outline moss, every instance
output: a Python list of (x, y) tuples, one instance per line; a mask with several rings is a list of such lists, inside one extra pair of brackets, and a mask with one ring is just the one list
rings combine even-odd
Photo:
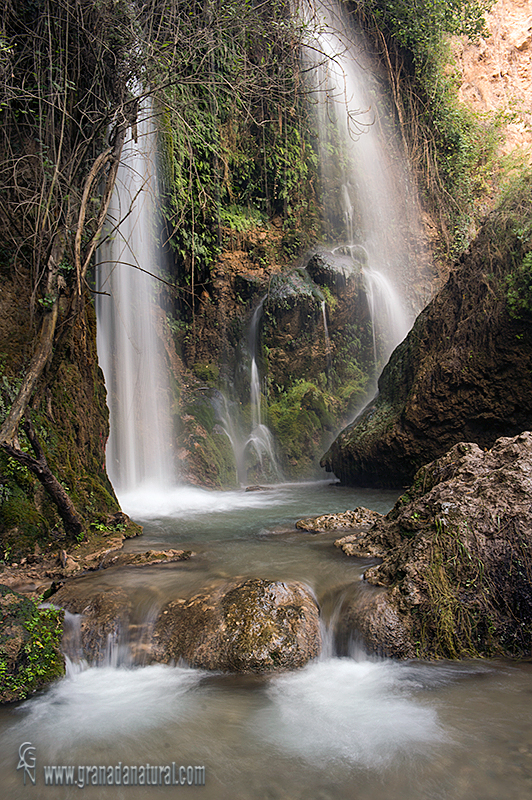
[(420, 606), (418, 614), (414, 616), (418, 629), (416, 634), (419, 640), (419, 655), (426, 657), (446, 657), (451, 658), (492, 656), (501, 651), (495, 644), (495, 638), (489, 634), (494, 625), (490, 623), (492, 611), (488, 587), (485, 583), (485, 567), (481, 560), (465, 545), (460, 532), (460, 521), (441, 523), (437, 518), (433, 528), (429, 566), (424, 576), (429, 604)]
[(0, 702), (11, 702), (23, 699), (64, 674), (64, 661), (60, 651), (62, 632), (63, 611), (55, 608), (41, 609), (32, 601), (14, 592), (7, 587), (0, 585), (0, 604), (3, 620), (0, 630)]
[(193, 365), (192, 370), (193, 374), (200, 380), (207, 384), (211, 388), (215, 386), (219, 376), (219, 367), (215, 364), (208, 363), (204, 364), (197, 364)]

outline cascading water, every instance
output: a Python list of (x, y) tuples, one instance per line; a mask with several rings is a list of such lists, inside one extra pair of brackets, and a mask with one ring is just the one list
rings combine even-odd
[(324, 338), (326, 358), (327, 368), (327, 375), (329, 375), (332, 366), (331, 359), (331, 352), (330, 339), (327, 320), (326, 302), (324, 299), (321, 303), (322, 316), (323, 320), (324, 332)]
[(251, 321), (249, 337), (249, 347), (251, 359), (250, 382), (251, 424), (251, 431), (246, 443), (246, 449), (251, 449), (255, 454), (259, 462), (261, 472), (267, 470), (274, 473), (277, 478), (281, 477), (275, 454), (274, 443), (272, 433), (264, 422), (262, 406), (263, 402), (259, 372), (257, 364), (259, 333), (259, 326), (265, 299), (264, 297), (255, 310)]
[(225, 431), (231, 443), (237, 467), (238, 482), (242, 485), (248, 483), (250, 479), (271, 480), (282, 480), (282, 473), (276, 455), (273, 435), (264, 420), (263, 405), (263, 395), (258, 364), (258, 356), (260, 333), (260, 322), (266, 297), (264, 297), (257, 306), (252, 316), (248, 336), (249, 369), (250, 419), (249, 433), (244, 433), (245, 427), (241, 419), (237, 419), (234, 411), (224, 397), (224, 408), (219, 413)]
[(405, 312), (405, 287), (408, 250), (403, 231), (410, 224), (414, 211), (404, 200), (412, 194), (404, 170), (390, 140), (384, 144), (381, 134), (382, 122), (378, 114), (378, 100), (362, 44), (358, 46), (353, 42), (340, 5), (331, 0), (326, 3), (318, 2), (300, 11), (307, 25), (309, 39), (302, 53), (310, 82), (309, 94), (316, 113), (321, 177), (321, 189), (326, 235), (334, 248), (352, 256), (355, 267), (362, 272), (372, 322), (375, 361), (381, 366), (408, 331), (412, 321)]
[(96, 279), (98, 294), (96, 303), (98, 326), (97, 346), (99, 359), (106, 381), (110, 414), (110, 435), (107, 447), (107, 470), (114, 487), (119, 491), (127, 491), (143, 483), (169, 484), (175, 478), (171, 449), (171, 428), (168, 410), (167, 381), (161, 342), (156, 333), (157, 298), (157, 282), (153, 276), (159, 271), (158, 255), (155, 243), (155, 200), (157, 188), (155, 130), (149, 106), (141, 107), (135, 138), (132, 131), (124, 146), (115, 189), (108, 214), (107, 235), (98, 252)]
[(376, 270), (362, 268), (362, 274), (372, 321), (372, 334), (375, 366), (386, 362), (395, 346), (404, 339), (410, 327), (406, 320), (398, 294), (391, 282), (384, 274)]

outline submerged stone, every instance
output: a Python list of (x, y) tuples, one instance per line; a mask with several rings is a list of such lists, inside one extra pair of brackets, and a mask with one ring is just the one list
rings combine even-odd
[(259, 673), (300, 668), (321, 652), (321, 639), (318, 607), (310, 591), (302, 583), (249, 579), (207, 589), (188, 600), (177, 600), (167, 604), (157, 620), (154, 636), (154, 649), (156, 660), (167, 663), (181, 658), (193, 666), (211, 670), (252, 673)]

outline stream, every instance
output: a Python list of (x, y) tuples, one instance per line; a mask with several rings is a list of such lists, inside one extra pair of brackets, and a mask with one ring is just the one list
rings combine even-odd
[[(102, 588), (121, 586), (133, 599), (133, 631), (147, 628), (159, 608), (170, 599), (192, 593), (215, 579), (238, 576), (304, 580), (321, 604), (325, 643), (322, 656), (301, 670), (267, 677), (210, 673), (181, 665), (169, 666), (144, 662), (131, 632), (109, 646), (108, 659), (100, 666), (88, 666), (73, 645), (76, 617), (67, 614), (71, 633), (64, 643), (69, 657), (66, 677), (32, 699), (0, 710), (1, 751), (0, 778), (4, 798), (143, 798), (181, 796), (218, 800), (483, 800), (529, 800), (532, 794), (532, 664), (497, 661), (443, 662), (400, 662), (368, 656), (354, 638), (338, 656), (331, 631), (338, 603), (345, 594), (368, 591), (360, 577), (369, 562), (347, 557), (331, 544), (338, 534), (307, 534), (293, 527), (296, 519), (363, 505), (386, 513), (397, 498), (393, 492), (351, 489), (322, 482), (280, 485), (261, 492), (209, 492), (192, 488), (147, 489), (119, 497), (125, 510), (144, 525), (144, 536), (126, 542), (126, 550), (186, 547), (197, 554), (190, 561), (162, 566), (99, 571), (78, 579)], [(20, 746), (26, 742), (34, 746), (37, 766), (35, 787), (17, 770)], [(124, 766), (148, 765), (162, 785), (124, 785)], [(74, 766), (71, 785), (45, 785), (45, 766)], [(92, 785), (95, 767), (120, 767), (120, 785)], [(205, 766), (205, 785), (195, 785), (190, 767)], [(172, 767), (181, 783), (166, 786)]]

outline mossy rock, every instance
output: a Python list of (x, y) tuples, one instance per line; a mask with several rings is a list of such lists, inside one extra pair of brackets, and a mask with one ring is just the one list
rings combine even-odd
[(0, 702), (7, 703), (24, 699), (63, 675), (64, 671), (64, 660), (60, 650), (62, 631), (63, 612), (54, 608), (41, 609), (31, 600), (3, 585), (0, 585), (0, 610), (2, 614), (2, 622), (0, 629)]
[(182, 658), (193, 666), (206, 669), (248, 673), (264, 673), (301, 667), (320, 654), (321, 642), (318, 607), (309, 590), (301, 583), (250, 579), (208, 589), (187, 600), (177, 600), (165, 605), (156, 624), (154, 638), (156, 659), (166, 663)]

